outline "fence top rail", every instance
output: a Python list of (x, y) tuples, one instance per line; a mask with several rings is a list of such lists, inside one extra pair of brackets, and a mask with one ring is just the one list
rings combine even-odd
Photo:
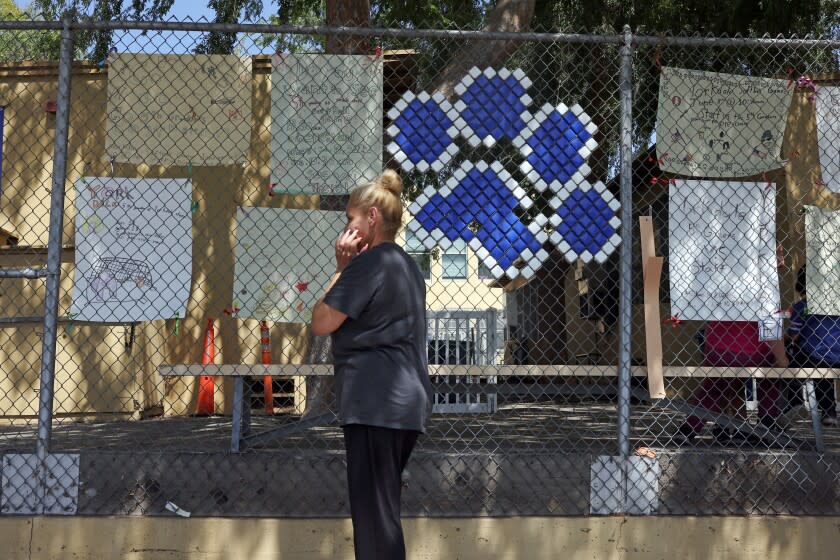
[(807, 37), (799, 38), (795, 37), (787, 38), (782, 36), (774, 37), (728, 37), (706, 36), (674, 36), (662, 35), (658, 36), (638, 35), (632, 35), (632, 45), (699, 47), (759, 47), (770, 48), (774, 47), (781, 48), (797, 47), (810, 48), (840, 48), (840, 38), (834, 39), (823, 39)]
[[(332, 26), (323, 25), (311, 26), (276, 25), (265, 23), (222, 23), (194, 21), (101, 21), (86, 20), (70, 23), (71, 29), (86, 30), (194, 31), (199, 32), (258, 33), (301, 35), (343, 35), (404, 38), (425, 38), (551, 42), (624, 44), (627, 36), (623, 33), (607, 34), (583, 33), (561, 33), (526, 31), (516, 32), (473, 30), (407, 29), (372, 27)], [(634, 46), (644, 45), (740, 47), (765, 47), (840, 48), (840, 38), (828, 39), (809, 37), (734, 37), (700, 36), (636, 35), (630, 33), (630, 38)], [(62, 21), (1, 21), (0, 30), (62, 30)]]
[(527, 42), (603, 43), (622, 44), (625, 40), (625, 35), (527, 32), (513, 32), (470, 30), (407, 29), (369, 27), (331, 26), (322, 25), (312, 26), (277, 25), (261, 23), (246, 23), (176, 22), (96, 21), (80, 21), (71, 23), (71, 29), (92, 30), (123, 30), (221, 32), (228, 33), (261, 33), (274, 34), (358, 36), (405, 38), (428, 38)]
[(11, 20), (7, 20), (5, 21), (0, 21), (0, 31), (7, 30), (60, 30), (64, 27), (61, 21), (33, 21)]
[[(457, 376), (536, 377), (556, 377), (565, 376), (601, 378), (618, 376), (617, 365), (431, 365), (427, 366), (431, 376), (453, 375)], [(231, 377), (254, 376), (275, 376), (282, 377), (305, 376), (332, 376), (333, 364), (224, 364), (163, 364), (158, 366), (158, 373), (164, 377), (177, 376), (224, 376)], [(664, 377), (706, 378), (711, 377), (737, 378), (800, 379), (831, 379), (840, 378), (840, 368), (777, 368), (686, 366), (665, 366)], [(647, 375), (647, 368), (643, 366), (632, 366), (631, 371), (634, 376), (643, 377)]]

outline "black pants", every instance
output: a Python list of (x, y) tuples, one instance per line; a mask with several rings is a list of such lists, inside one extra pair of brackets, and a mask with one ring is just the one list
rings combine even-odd
[[(836, 409), (833, 379), (816, 379), (814, 384), (816, 399), (822, 416), (836, 416)], [(791, 368), (828, 368), (837, 367), (837, 364), (832, 364), (817, 360), (802, 351), (798, 346), (794, 346), (789, 355)], [(803, 403), (802, 387), (803, 381), (794, 379), (789, 381), (788, 390), (788, 409)]]
[(355, 560), (405, 560), (405, 547), (400, 518), (400, 499), (402, 484), (401, 476), (420, 432), (351, 424), (343, 427), (346, 453), (348, 486), (354, 535)]

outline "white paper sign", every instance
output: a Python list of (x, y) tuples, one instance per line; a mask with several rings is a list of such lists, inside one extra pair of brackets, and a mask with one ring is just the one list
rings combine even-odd
[(683, 320), (709, 320), (756, 321), (774, 317), (779, 309), (779, 290), (776, 264), (775, 191), (762, 183), (741, 183), (678, 179), (669, 189), (669, 265), (671, 312)]
[(244, 207), (237, 213), (233, 306), (239, 308), (238, 316), (278, 322), (310, 322), (312, 309), (323, 293), (335, 268), (335, 240), (347, 221), (343, 211), (322, 211), (269, 208)]
[(131, 322), (184, 317), (190, 288), (192, 268), (192, 246), (191, 181), (183, 179), (154, 179), (90, 177), (77, 181), (77, 211), (75, 229), (76, 255), (72, 310), (78, 320), (112, 322), (120, 321)]
[(806, 266), (807, 297), (809, 312), (821, 315), (840, 316), (840, 211), (832, 211), (812, 206), (805, 206)]
[(822, 170), (822, 180), (825, 184), (826, 188), (835, 193), (840, 193), (840, 87), (820, 86), (816, 98), (816, 119), (820, 166)]
[(109, 57), (106, 138), (106, 159), (136, 164), (191, 165), (211, 166), (239, 163), (247, 160), (251, 136), (251, 107), (252, 77), (250, 57), (227, 55), (188, 55), (120, 54)]
[(780, 315), (767, 317), (758, 320), (758, 335), (759, 341), (773, 341), (782, 339), (782, 326), (783, 326), (781, 314)]
[(362, 55), (276, 55), (272, 57), (271, 121), (271, 181), (275, 192), (304, 193), (336, 195), (346, 194), (359, 184), (372, 180), (382, 171), (383, 66), (381, 57)]
[(665, 67), (660, 78), (656, 131), (657, 137), (657, 153), (662, 171), (697, 177), (737, 177), (753, 175), (781, 167), (780, 154), (787, 115), (793, 92), (785, 80), (769, 79)]

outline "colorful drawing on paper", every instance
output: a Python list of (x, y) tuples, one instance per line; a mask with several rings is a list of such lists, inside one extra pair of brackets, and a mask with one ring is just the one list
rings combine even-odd
[(669, 267), (671, 313), (683, 320), (712, 320), (757, 321), (775, 317), (780, 302), (776, 256), (775, 211), (775, 190), (766, 189), (764, 183), (743, 183), (679, 179), (669, 187)]
[(252, 73), (250, 56), (201, 55), (113, 54), (108, 61), (108, 87), (105, 155), (108, 160), (138, 164), (187, 165), (212, 166), (247, 162), (251, 136), (251, 115)]
[(840, 193), (840, 87), (834, 86), (821, 86), (816, 97), (816, 117), (819, 160), (822, 173), (821, 179), (827, 189), (835, 193)]
[(813, 206), (805, 206), (805, 217), (806, 259), (807, 264), (806, 273), (809, 312), (822, 315), (840, 316), (840, 211), (833, 211)]
[[(585, 161), (597, 145), (594, 136), (597, 128), (579, 105), (544, 105), (533, 115), (528, 109), (532, 99), (526, 94), (531, 82), (521, 69), (471, 69), (454, 90), (461, 98), (451, 104), (440, 94), (406, 92), (388, 113), (391, 124), (386, 130), (392, 140), (386, 147), (405, 171), (448, 173), (443, 188), (426, 187), (408, 209), (414, 218), (407, 226), (428, 249), (438, 246), (445, 250), (460, 240), (467, 242), (496, 278), (532, 277), (549, 255), (543, 245), (550, 241), (570, 261), (578, 260), (604, 262), (620, 243), (617, 201), (601, 182), (590, 184), (585, 177), (591, 172)], [(520, 169), (539, 192), (550, 191), (550, 211), (528, 218), (535, 203), (499, 161), (464, 161), (452, 170), (451, 161), (460, 150), (456, 138), (463, 137), (471, 148), (494, 146), (499, 140), (508, 139), (519, 152)]]
[(660, 77), (656, 130), (658, 157), (662, 171), (696, 177), (743, 177), (762, 173), (783, 166), (780, 155), (787, 115), (793, 93), (784, 80), (726, 74), (666, 67)]
[(311, 321), (312, 308), (324, 291), (335, 268), (335, 241), (346, 221), (345, 213), (337, 211), (321, 211), (251, 207), (243, 214), (239, 212), (236, 233), (233, 302), (239, 309), (237, 316), (277, 322), (304, 323)]
[(190, 288), (192, 268), (192, 246), (191, 181), (182, 179), (146, 179), (99, 177), (88, 177), (77, 180), (76, 256), (72, 311), (80, 321), (143, 321), (184, 316)]
[(383, 58), (363, 55), (285, 55), (275, 54), (272, 58), (271, 115), (271, 180), (274, 192), (344, 195), (359, 184), (374, 179), (382, 170)]

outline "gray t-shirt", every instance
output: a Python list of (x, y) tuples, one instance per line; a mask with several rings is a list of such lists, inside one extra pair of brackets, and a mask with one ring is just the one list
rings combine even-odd
[(424, 432), (431, 413), (433, 396), (427, 365), (426, 340), (425, 283), (418, 266), (397, 244), (386, 242), (375, 246), (353, 258), (324, 299), (325, 303), (348, 316), (342, 325), (332, 334), (336, 388), (340, 425), (359, 424)]

